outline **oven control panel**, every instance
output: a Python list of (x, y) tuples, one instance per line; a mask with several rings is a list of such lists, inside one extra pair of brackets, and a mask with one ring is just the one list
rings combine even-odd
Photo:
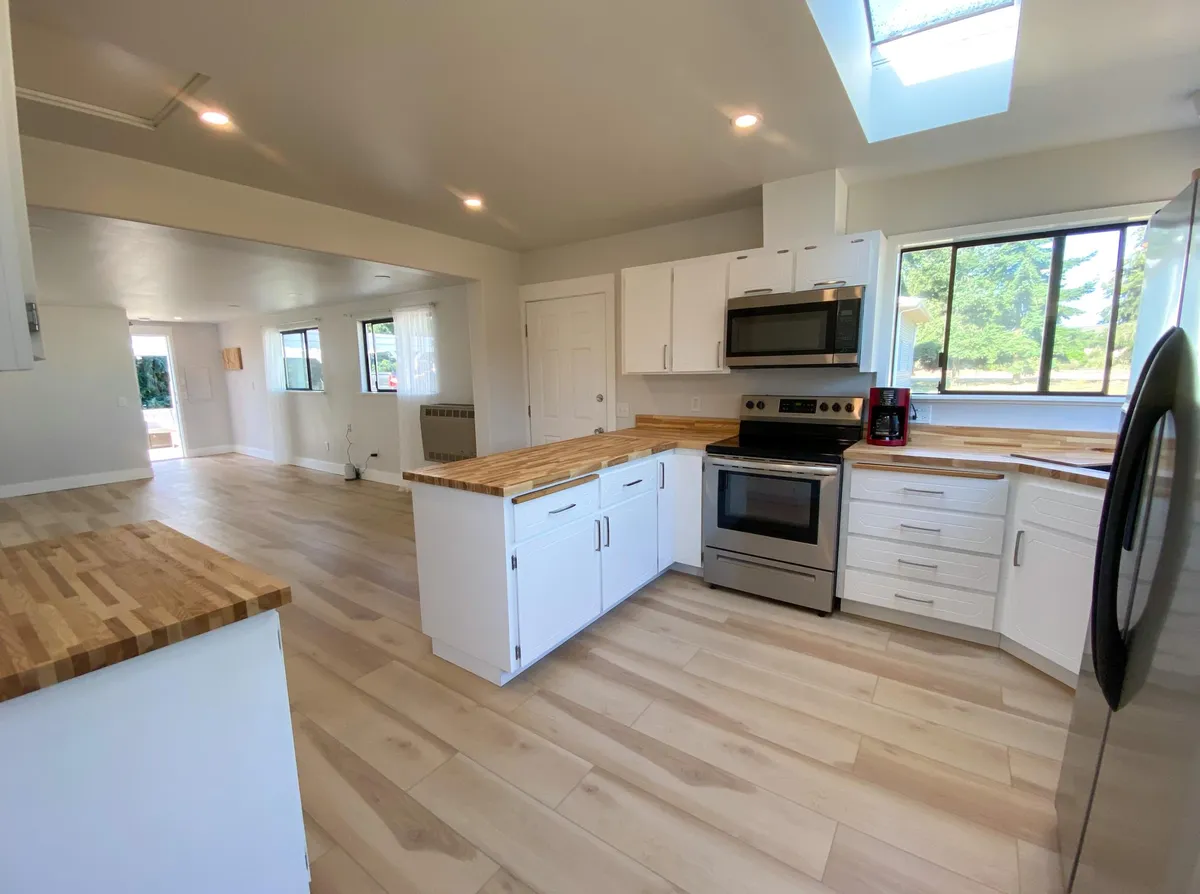
[(851, 424), (862, 422), (865, 400), (861, 397), (829, 396), (809, 397), (755, 395), (745, 395), (742, 399), (741, 418), (781, 421)]

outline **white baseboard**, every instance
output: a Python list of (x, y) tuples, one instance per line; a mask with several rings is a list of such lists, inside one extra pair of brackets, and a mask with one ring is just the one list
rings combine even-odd
[(153, 478), (153, 471), (148, 467), (122, 470), (5, 485), (0, 485), (0, 498), (6, 498), (115, 483)]
[(404, 480), (401, 473), (384, 471), (368, 468), (362, 477), (366, 480), (382, 483), (402, 488), (407, 488), (408, 482)]
[(200, 457), (240, 452), (235, 446), (228, 445), (192, 449), (188, 449), (187, 454), (188, 458)]
[(335, 474), (340, 476), (344, 475), (344, 464), (337, 463), (329, 461), (325, 461), (304, 457), (295, 457), (291, 462), (292, 465), (312, 470)]
[(241, 454), (270, 461), (274, 459), (273, 453), (269, 450), (242, 445), (236, 445), (231, 448), (231, 452), (235, 452)]

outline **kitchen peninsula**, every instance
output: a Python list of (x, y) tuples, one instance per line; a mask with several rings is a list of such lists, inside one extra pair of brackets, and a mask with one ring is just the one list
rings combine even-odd
[(112, 891), (129, 892), (308, 891), (307, 859), (277, 610), (291, 600), (289, 586), (156, 522), (119, 526), (0, 550), (0, 829), (0, 891)]
[(701, 544), (702, 451), (707, 444), (737, 433), (738, 420), (638, 416), (634, 428), (461, 461), (404, 474), (412, 484), (423, 631), (433, 639), (433, 653), (497, 684), (503, 684), (674, 564), (699, 572)]

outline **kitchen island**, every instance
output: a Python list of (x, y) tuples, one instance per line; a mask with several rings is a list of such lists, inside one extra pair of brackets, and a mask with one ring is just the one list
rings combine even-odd
[(703, 447), (736, 433), (738, 421), (639, 416), (634, 428), (522, 449), (404, 473), (412, 484), (423, 631), (431, 637), (435, 654), (495, 683), (504, 684), (667, 569), (675, 566), (698, 574), (701, 560), (701, 477)]
[(0, 863), (0, 891), (56, 891), (187, 892), (240, 891), (307, 892), (307, 859), (277, 611), (291, 599), (289, 586), (158, 523), (129, 524), (0, 550)]

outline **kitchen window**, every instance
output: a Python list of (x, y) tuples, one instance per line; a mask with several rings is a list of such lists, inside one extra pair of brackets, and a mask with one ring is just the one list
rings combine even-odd
[(281, 331), (285, 389), (291, 391), (310, 391), (319, 392), (324, 390), (320, 336), (319, 331), (316, 327), (301, 329)]
[(395, 393), (397, 389), (397, 344), (394, 318), (388, 318), (365, 320), (361, 321), (361, 333), (364, 369), (364, 391), (371, 393)]
[(893, 384), (917, 393), (1094, 396), (1122, 396), (1129, 391), (1131, 353), (1145, 270), (1144, 221), (905, 249), (901, 252)]

